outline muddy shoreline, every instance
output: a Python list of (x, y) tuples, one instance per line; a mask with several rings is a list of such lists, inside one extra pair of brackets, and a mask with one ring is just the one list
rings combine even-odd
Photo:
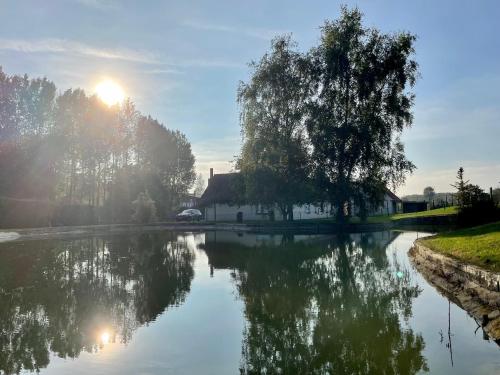
[(500, 345), (500, 274), (488, 271), (432, 251), (417, 240), (409, 252), (410, 258), (416, 268), (430, 284), (473, 317), (486, 335)]

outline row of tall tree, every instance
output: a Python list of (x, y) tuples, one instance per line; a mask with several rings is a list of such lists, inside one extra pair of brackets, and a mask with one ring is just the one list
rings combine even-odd
[(195, 179), (194, 166), (195, 159), (186, 136), (178, 131), (170, 130), (151, 117), (140, 114), (132, 101), (128, 100), (120, 105), (108, 106), (95, 96), (90, 96), (80, 89), (69, 89), (61, 94), (57, 93), (55, 85), (45, 78), (31, 79), (27, 76), (8, 76), (0, 69), (0, 194), (4, 211), (14, 204), (19, 212), (19, 205), (11, 202), (23, 202), (27, 211), (32, 211), (27, 202), (50, 202), (50, 211), (59, 210), (57, 215), (52, 212), (46, 214), (64, 222), (76, 217), (86, 217), (86, 221), (126, 222), (132, 218), (132, 203), (141, 193), (149, 196), (156, 206), (158, 217), (164, 217), (177, 206), (180, 197), (190, 189)]
[(413, 171), (415, 167), (406, 157), (400, 136), (405, 128), (411, 126), (414, 97), (411, 90), (418, 76), (418, 66), (414, 59), (415, 36), (406, 32), (386, 34), (376, 29), (363, 26), (363, 16), (359, 10), (342, 7), (340, 19), (324, 22), (319, 43), (305, 53), (300, 52), (290, 36), (278, 37), (272, 41), (271, 49), (257, 62), (252, 63), (253, 73), (249, 81), (239, 85), (238, 98), (241, 109), (241, 124), (244, 143), (237, 165), (244, 177), (246, 201), (268, 205), (277, 203), (284, 217), (293, 220), (293, 204), (320, 202), (330, 203), (335, 209), (338, 218), (344, 220), (349, 202), (357, 203), (361, 215), (366, 214), (369, 204), (375, 204), (381, 200), (386, 186), (396, 186), (404, 182), (406, 173)]

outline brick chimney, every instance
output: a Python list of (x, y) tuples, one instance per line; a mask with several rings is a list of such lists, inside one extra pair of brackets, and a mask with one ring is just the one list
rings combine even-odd
[(213, 168), (210, 168), (210, 175), (208, 183), (210, 183), (210, 182), (213, 177)]

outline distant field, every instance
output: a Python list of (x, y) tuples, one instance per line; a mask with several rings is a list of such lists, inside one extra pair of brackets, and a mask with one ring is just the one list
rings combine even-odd
[(481, 267), (498, 272), (500, 271), (500, 222), (494, 223), (466, 229), (444, 233), (431, 238), (422, 240), (422, 243), (433, 250)]

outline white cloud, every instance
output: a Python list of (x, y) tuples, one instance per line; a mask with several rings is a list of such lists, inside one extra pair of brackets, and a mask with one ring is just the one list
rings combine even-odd
[(100, 10), (104, 10), (115, 9), (117, 8), (117, 4), (113, 1), (109, 0), (72, 0), (74, 1), (88, 7), (94, 8)]
[(143, 73), (153, 75), (172, 74), (176, 75), (179, 74), (184, 74), (184, 72), (180, 70), (172, 68), (165, 68), (161, 69), (152, 69), (143, 71)]
[(182, 67), (189, 67), (212, 68), (245, 68), (247, 65), (243, 63), (235, 61), (223, 59), (213, 59), (200, 57), (196, 59), (182, 59), (170, 62), (168, 64), (173, 66)]
[(159, 55), (150, 51), (122, 48), (116, 49), (100, 48), (76, 41), (54, 38), (33, 40), (19, 39), (10, 39), (0, 38), (0, 50), (27, 53), (49, 53), (62, 55), (83, 56), (105, 59), (118, 60), (130, 62), (161, 65), (166, 68), (156, 69), (144, 72), (151, 74), (176, 74), (181, 73), (177, 68), (191, 67), (200, 68), (240, 68), (245, 67), (245, 64), (235, 61), (222, 59), (201, 57), (195, 59), (187, 58), (179, 58), (161, 59)]
[(233, 26), (213, 24), (191, 20), (187, 20), (182, 23), (182, 25), (188, 27), (199, 30), (219, 32), (228, 33), (239, 34), (254, 38), (266, 40), (270, 40), (277, 35), (287, 33), (286, 31), (261, 28), (237, 27)]
[(8, 50), (27, 53), (45, 53), (66, 54), (79, 55), (107, 59), (122, 60), (131, 62), (135, 62), (151, 64), (155, 64), (159, 63), (158, 57), (154, 54), (150, 52), (131, 49), (111, 49), (99, 48), (79, 42), (70, 40), (53, 38), (33, 40), (17, 39), (8, 39), (0, 38), (0, 50)]

